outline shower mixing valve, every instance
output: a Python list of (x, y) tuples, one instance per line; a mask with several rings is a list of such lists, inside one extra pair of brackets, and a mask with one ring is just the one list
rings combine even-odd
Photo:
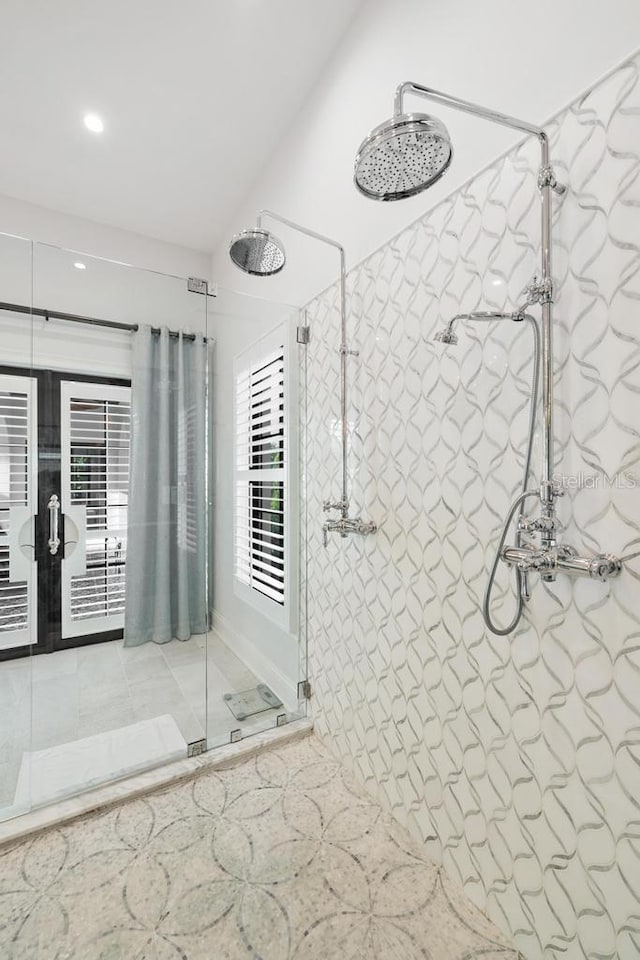
[(501, 557), (509, 565), (515, 565), (523, 572), (539, 572), (545, 581), (555, 579), (556, 573), (563, 572), (575, 577), (586, 577), (604, 582), (617, 577), (622, 572), (622, 561), (616, 556), (609, 554), (599, 554), (591, 558), (580, 557), (575, 549), (567, 545), (562, 545), (549, 550), (542, 550), (529, 546), (514, 547), (510, 546), (503, 548)]
[(323, 524), (323, 546), (328, 546), (328, 536), (329, 532), (338, 532), (342, 538), (346, 538), (350, 534), (354, 534), (363, 536), (377, 532), (377, 527), (375, 523), (361, 520), (361, 518), (346, 518), (333, 519), (328, 521)]

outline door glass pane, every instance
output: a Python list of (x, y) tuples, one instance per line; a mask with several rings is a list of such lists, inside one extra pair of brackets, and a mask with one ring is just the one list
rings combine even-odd
[[(65, 534), (65, 560), (63, 564), (62, 639), (108, 630), (123, 629), (125, 608), (125, 570), (128, 502), (130, 474), (131, 392), (130, 387), (61, 381), (62, 507), (71, 527)], [(78, 569), (79, 556), (73, 559), (74, 553), (85, 551), (82, 569)]]
[(5, 649), (30, 643), (33, 614), (32, 540), (33, 536), (32, 512), (28, 509), (34, 498), (32, 462), (33, 458), (33, 445), (34, 385), (31, 379), (4, 376), (0, 374), (0, 648)]
[(0, 234), (0, 821), (30, 810), (31, 794), (28, 765), (23, 761), (31, 749), (32, 705), (32, 683), (31, 652), (37, 629), (37, 590), (34, 515), (37, 511), (37, 438), (36, 434), (37, 384), (31, 375), (32, 357), (31, 319), (29, 313), (31, 301), (32, 246), (29, 241)]

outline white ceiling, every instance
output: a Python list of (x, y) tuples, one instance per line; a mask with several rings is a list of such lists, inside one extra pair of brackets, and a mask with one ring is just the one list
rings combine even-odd
[[(198, 250), (211, 251), (293, 120), (362, 0), (105, 0), (2, 0), (0, 7), (2, 54), (0, 61), (0, 193)], [(85, 130), (81, 117), (92, 110), (105, 120), (105, 132), (99, 137)]]

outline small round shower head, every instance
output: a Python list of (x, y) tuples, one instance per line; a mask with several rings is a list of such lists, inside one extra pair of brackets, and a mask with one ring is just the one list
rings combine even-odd
[(438, 180), (449, 167), (452, 157), (452, 147), (448, 131), (442, 122), (425, 114), (399, 114), (376, 127), (360, 146), (355, 160), (354, 181), (358, 190), (369, 198), (385, 201), (398, 200), (413, 196), (428, 188)]
[(255, 228), (241, 232), (232, 238), (229, 248), (229, 255), (234, 264), (247, 273), (258, 276), (270, 276), (276, 274), (284, 267), (286, 258), (283, 245), (273, 234), (260, 228)]
[(457, 345), (459, 341), (457, 335), (453, 330), (452, 322), (450, 322), (446, 329), (438, 332), (434, 336), (435, 341), (448, 345)]

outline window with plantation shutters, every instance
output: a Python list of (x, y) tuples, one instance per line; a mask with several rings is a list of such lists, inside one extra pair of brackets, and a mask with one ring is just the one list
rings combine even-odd
[(266, 339), (236, 360), (234, 382), (235, 430), (234, 445), (235, 467), (234, 526), (234, 573), (237, 584), (261, 598), (260, 603), (272, 605), (272, 614), (279, 609), (284, 613), (288, 596), (287, 515), (288, 511), (286, 381), (286, 328), (280, 328), (274, 335)]

